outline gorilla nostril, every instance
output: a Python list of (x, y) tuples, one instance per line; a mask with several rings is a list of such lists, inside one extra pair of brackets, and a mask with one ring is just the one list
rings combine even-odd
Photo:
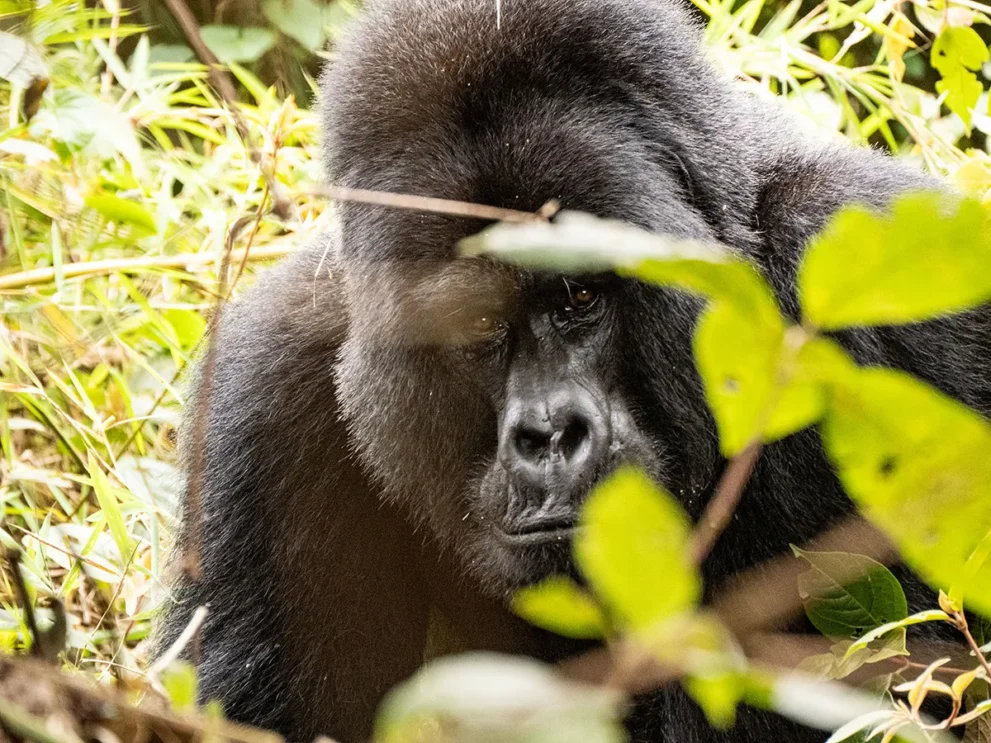
[(514, 447), (518, 455), (526, 461), (532, 464), (548, 463), (561, 458), (566, 461), (571, 460), (579, 454), (581, 449), (588, 441), (591, 435), (589, 424), (582, 419), (569, 421), (565, 426), (547, 431), (543, 431), (530, 427), (521, 427), (515, 432)]
[(582, 445), (588, 440), (590, 433), (589, 428), (586, 422), (581, 420), (571, 421), (562, 431), (555, 434), (555, 439), (556, 449), (563, 455), (565, 459), (572, 459), (579, 450)]
[(515, 447), (518, 453), (525, 459), (529, 461), (538, 461), (547, 458), (550, 452), (552, 437), (541, 432), (531, 429), (521, 429), (516, 432), (515, 441)]

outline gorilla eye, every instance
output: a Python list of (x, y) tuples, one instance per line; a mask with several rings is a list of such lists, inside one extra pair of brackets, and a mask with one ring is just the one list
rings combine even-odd
[(503, 322), (495, 313), (486, 313), (477, 315), (467, 323), (465, 330), (470, 339), (475, 340), (487, 340), (498, 334), (502, 330)]
[(590, 289), (584, 288), (579, 288), (571, 293), (569, 302), (571, 306), (577, 309), (583, 308), (591, 305), (596, 300), (597, 296), (595, 292)]
[(599, 293), (592, 288), (569, 284), (567, 284), (568, 293), (567, 310), (572, 311), (581, 311), (589, 309), (595, 304), (599, 297)]

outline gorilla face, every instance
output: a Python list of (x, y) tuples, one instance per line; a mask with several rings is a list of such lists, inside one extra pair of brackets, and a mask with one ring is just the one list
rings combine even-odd
[[(364, 263), (343, 272), (352, 322), (336, 373), (345, 416), (363, 462), (413, 518), (419, 518), (441, 543), (453, 548), (473, 577), (496, 596), (554, 573), (573, 573), (571, 542), (581, 506), (592, 487), (622, 462), (634, 463), (673, 488), (683, 489), (686, 469), (668, 450), (681, 411), (657, 404), (673, 395), (658, 388), (677, 384), (691, 388), (699, 409), (704, 410), (690, 360), (690, 329), (696, 308), (683, 297), (609, 274), (569, 276), (525, 272), (481, 258), (427, 259), (406, 243), (396, 259)], [(638, 345), (683, 348), (683, 357), (664, 361), (682, 371), (665, 377), (632, 373), (643, 368)], [(420, 224), (420, 218), (379, 212), (377, 219), (397, 230), (394, 221)], [(467, 227), (446, 219), (429, 234), (457, 234)]]

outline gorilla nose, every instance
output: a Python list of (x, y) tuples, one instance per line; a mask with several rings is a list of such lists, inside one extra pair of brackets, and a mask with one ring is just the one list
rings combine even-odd
[(510, 406), (506, 416), (500, 449), (500, 458), (504, 468), (518, 485), (543, 492), (563, 491), (569, 494), (583, 483), (588, 484), (603, 460), (609, 446), (608, 415), (585, 390), (559, 390), (545, 399), (522, 401)]

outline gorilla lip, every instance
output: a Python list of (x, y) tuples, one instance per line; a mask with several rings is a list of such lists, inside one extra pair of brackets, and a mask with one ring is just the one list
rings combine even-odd
[(496, 526), (494, 530), (499, 538), (506, 543), (516, 546), (528, 546), (541, 544), (547, 542), (555, 542), (570, 539), (575, 533), (578, 527), (574, 521), (557, 518), (547, 518), (510, 530)]

